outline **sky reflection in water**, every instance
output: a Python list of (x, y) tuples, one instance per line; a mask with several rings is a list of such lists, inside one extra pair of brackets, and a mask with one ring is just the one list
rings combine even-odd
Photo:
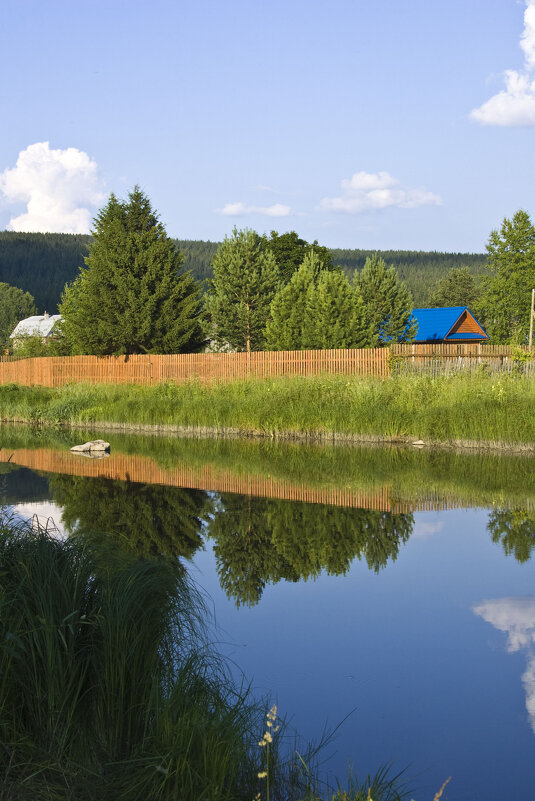
[[(535, 787), (535, 583), (531, 556), (535, 527), (530, 511), (510, 510), (502, 493), (495, 508), (394, 514), (258, 498), (66, 476), (37, 474), (12, 468), (2, 478), (6, 496), (19, 514), (51, 516), (68, 531), (103, 530), (104, 523), (121, 527), (119, 541), (150, 550), (184, 546), (191, 572), (213, 602), (220, 646), (259, 693), (267, 694), (303, 735), (319, 739), (324, 725), (334, 726), (352, 712), (325, 753), (332, 757), (325, 769), (342, 778), (349, 763), (368, 772), (388, 760), (407, 771), (415, 800), (431, 799), (446, 777), (453, 776), (445, 798), (469, 799), (529, 798)], [(130, 542), (129, 518), (133, 529), (151, 517), (155, 528), (145, 543)], [(247, 535), (256, 545), (247, 551)]]

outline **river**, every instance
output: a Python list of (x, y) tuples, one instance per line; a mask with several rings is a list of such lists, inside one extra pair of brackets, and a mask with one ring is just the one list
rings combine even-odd
[(180, 557), (212, 608), (218, 648), (259, 695), (266, 695), (304, 738), (320, 740), (324, 731), (341, 724), (323, 750), (322, 776), (344, 780), (349, 764), (358, 772), (372, 772), (387, 762), (402, 771), (416, 801), (430, 801), (446, 778), (453, 776), (443, 797), (469, 801), (532, 797), (535, 787), (535, 569), (531, 557), (535, 542), (535, 484), (532, 457), (410, 449), (315, 446), (215, 440), (188, 440), (96, 434), (112, 441), (111, 456), (97, 460), (71, 455), (68, 448), (86, 435), (5, 427), (0, 429), (0, 499), (22, 517), (36, 516), (58, 536), (105, 536), (119, 547)]

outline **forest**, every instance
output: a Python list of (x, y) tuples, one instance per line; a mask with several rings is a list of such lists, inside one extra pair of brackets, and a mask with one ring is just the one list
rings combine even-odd
[[(78, 274), (92, 238), (87, 235), (28, 233), (3, 231), (0, 235), (0, 281), (19, 288), (32, 295), (39, 312), (57, 313), (59, 300), (65, 284), (73, 281)], [(350, 279), (356, 269), (361, 271), (367, 258), (377, 252), (388, 265), (394, 264), (401, 280), (405, 281), (412, 294), (415, 307), (425, 307), (436, 284), (451, 268), (468, 267), (471, 274), (480, 276), (484, 271), (487, 256), (483, 254), (448, 253), (415, 251), (376, 251), (357, 249), (328, 249), (334, 266), (340, 265)], [(190, 270), (196, 280), (203, 281), (212, 277), (211, 263), (221, 243), (209, 241), (173, 239), (174, 243), (184, 256), (184, 270)]]

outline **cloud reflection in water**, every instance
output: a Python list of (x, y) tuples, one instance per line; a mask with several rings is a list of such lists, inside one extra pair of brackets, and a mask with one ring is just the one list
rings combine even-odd
[(511, 653), (525, 649), (527, 653), (527, 667), (521, 678), (526, 696), (526, 705), (531, 727), (535, 733), (535, 596), (509, 597), (485, 601), (473, 607), (474, 613), (480, 616), (499, 630), (507, 633), (507, 650)]

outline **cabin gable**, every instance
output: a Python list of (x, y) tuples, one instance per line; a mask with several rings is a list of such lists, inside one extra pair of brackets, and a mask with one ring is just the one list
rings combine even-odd
[(473, 316), (467, 308), (464, 311), (448, 333), (445, 338), (446, 340), (451, 336), (458, 334), (480, 334), (483, 339), (488, 337), (487, 336), (484, 330)]

